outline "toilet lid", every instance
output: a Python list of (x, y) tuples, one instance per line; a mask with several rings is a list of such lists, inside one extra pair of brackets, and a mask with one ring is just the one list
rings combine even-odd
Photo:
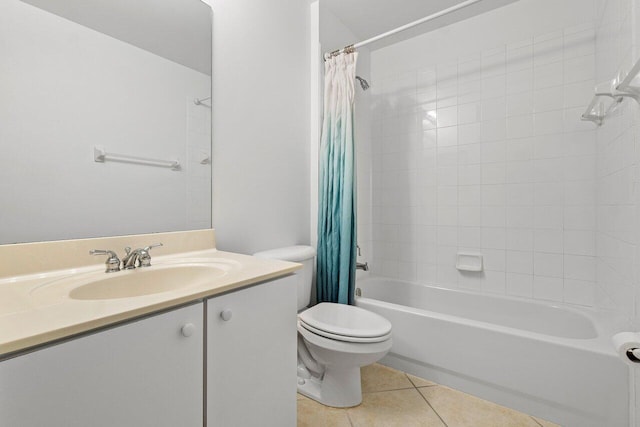
[(308, 331), (319, 336), (335, 340), (354, 343), (376, 343), (385, 341), (391, 337), (391, 332), (382, 336), (378, 337), (353, 337), (340, 335), (331, 333), (314, 328), (307, 324), (302, 321), (299, 321), (299, 326)]
[(374, 313), (358, 307), (343, 304), (327, 303), (321, 303), (299, 314), (299, 318), (305, 328), (311, 331), (321, 331), (326, 333), (344, 337), (359, 338), (378, 338), (387, 336), (391, 331), (391, 323), (386, 319)]

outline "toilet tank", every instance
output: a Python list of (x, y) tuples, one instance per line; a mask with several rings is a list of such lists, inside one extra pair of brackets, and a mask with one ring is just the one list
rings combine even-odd
[(297, 282), (297, 289), (298, 311), (302, 310), (308, 306), (310, 302), (316, 251), (313, 247), (309, 246), (298, 245), (279, 248), (258, 252), (253, 255), (260, 258), (288, 261), (302, 264), (303, 268), (299, 270), (295, 273)]

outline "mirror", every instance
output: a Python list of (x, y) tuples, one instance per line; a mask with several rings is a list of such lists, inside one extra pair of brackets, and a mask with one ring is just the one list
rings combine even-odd
[(211, 228), (211, 8), (199, 0), (4, 0), (0, 4), (0, 185), (0, 244), (97, 237)]

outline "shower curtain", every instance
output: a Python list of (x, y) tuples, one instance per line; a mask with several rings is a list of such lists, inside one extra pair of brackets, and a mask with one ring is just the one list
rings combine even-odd
[(317, 302), (335, 302), (352, 305), (356, 267), (356, 173), (353, 118), (354, 114), (354, 87), (357, 52), (343, 53), (325, 60), (325, 70), (324, 114), (319, 157), (319, 197), (317, 265)]

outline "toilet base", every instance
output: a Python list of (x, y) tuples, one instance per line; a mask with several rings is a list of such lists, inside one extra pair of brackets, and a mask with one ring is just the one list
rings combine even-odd
[(324, 405), (328, 406), (341, 408), (357, 406), (362, 402), (360, 367), (341, 368), (331, 367), (326, 367), (322, 380), (314, 376), (308, 379), (298, 377), (298, 392)]

